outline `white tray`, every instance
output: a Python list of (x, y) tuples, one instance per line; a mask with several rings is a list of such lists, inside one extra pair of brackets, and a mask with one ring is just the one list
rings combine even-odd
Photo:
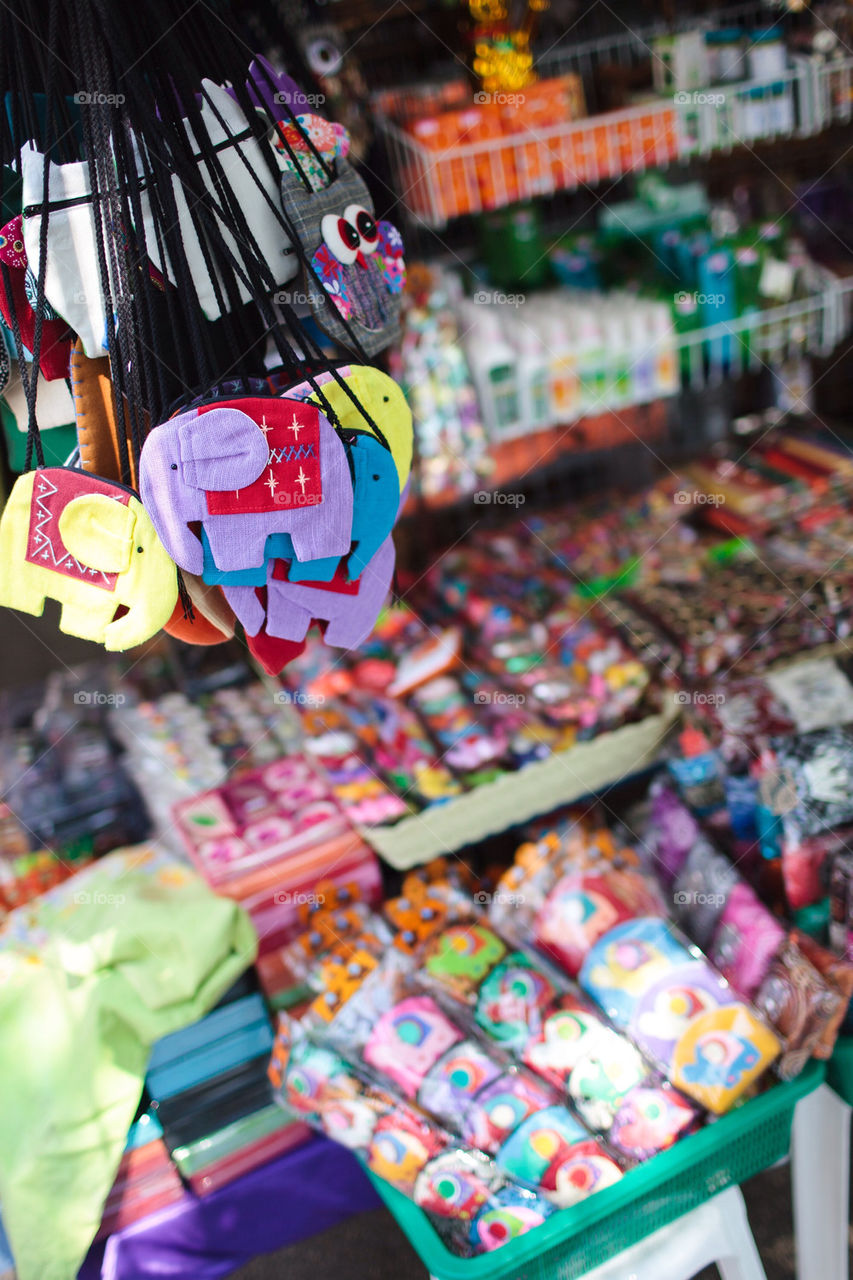
[(396, 824), (358, 828), (364, 838), (388, 864), (399, 870), (407, 870), (440, 855), (454, 853), (462, 848), (610, 786), (651, 764), (679, 709), (675, 706), (665, 712), (604, 734), (514, 772), (507, 773), (452, 800), (431, 807)]

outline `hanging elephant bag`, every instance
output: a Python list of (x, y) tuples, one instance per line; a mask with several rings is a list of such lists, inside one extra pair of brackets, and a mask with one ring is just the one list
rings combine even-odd
[(294, 400), (251, 396), (196, 406), (162, 423), (147, 437), (140, 457), (140, 492), (144, 504), (166, 548), (181, 568), (196, 574), (203, 574), (207, 550), (209, 581), (217, 570), (230, 573), (264, 569), (267, 557), (267, 539), (274, 534), (287, 534), (295, 556), (306, 562), (328, 556), (339, 558), (350, 551), (353, 508), (353, 490), (346, 450), (330, 422), (314, 404)]
[(67, 634), (100, 643), (109, 651), (124, 651), (149, 639), (168, 622), (178, 599), (177, 571), (137, 496), (129, 488), (71, 468), (51, 467), (28, 472), (17, 479), (0, 520), (0, 604), (40, 617), (47, 597), (62, 602), (60, 629)]
[(295, 582), (288, 580), (289, 565), (279, 559), (268, 562), (265, 604), (261, 589), (240, 586), (223, 588), (226, 598), (249, 636), (265, 635), (275, 640), (296, 643), (304, 640), (313, 620), (327, 623), (324, 634), (325, 644), (346, 649), (358, 648), (370, 634), (391, 587), (395, 561), (394, 540), (388, 535), (356, 581), (348, 580), (343, 562), (330, 582)]

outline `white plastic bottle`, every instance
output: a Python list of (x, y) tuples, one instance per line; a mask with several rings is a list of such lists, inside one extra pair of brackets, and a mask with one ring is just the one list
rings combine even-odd
[(629, 341), (630, 403), (635, 404), (646, 404), (655, 399), (659, 393), (657, 389), (657, 346), (650, 305), (643, 301), (634, 299), (627, 313), (627, 326)]
[(555, 425), (571, 423), (579, 417), (581, 410), (576, 348), (571, 327), (569, 310), (565, 305), (551, 303), (545, 310), (543, 316), (543, 333), (549, 364), (549, 386), (552, 420)]
[(463, 329), (469, 325), (464, 341), (464, 345), (474, 383), (477, 390), (484, 426), (490, 439), (498, 441), (520, 434), (520, 410), (516, 353), (505, 337), (497, 310), (485, 307), (465, 307)]
[(600, 295), (590, 294), (578, 297), (573, 310), (574, 328), (577, 346), (581, 412), (585, 414), (595, 414), (603, 411), (606, 388), (605, 371), (605, 355), (600, 320)]
[(604, 390), (597, 411), (601, 413), (616, 409), (628, 402), (630, 379), (629, 373), (630, 358), (623, 314), (625, 300), (608, 297), (600, 309), (600, 321), (604, 359)]
[(554, 423), (550, 391), (550, 372), (548, 358), (540, 330), (541, 318), (526, 315), (514, 317), (507, 327), (507, 333), (510, 343), (516, 351), (520, 413), (519, 434), (546, 428)]
[(662, 397), (677, 394), (680, 389), (679, 365), (677, 356), (676, 337), (670, 305), (662, 300), (648, 303), (649, 327), (654, 339), (655, 371), (655, 394)]

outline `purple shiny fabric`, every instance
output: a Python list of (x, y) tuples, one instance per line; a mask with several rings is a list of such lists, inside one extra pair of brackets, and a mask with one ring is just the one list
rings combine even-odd
[(320, 1136), (202, 1199), (188, 1192), (182, 1200), (115, 1234), (105, 1243), (92, 1247), (77, 1280), (188, 1280), (219, 1280), (260, 1254), (271, 1252), (323, 1231), (354, 1214), (380, 1207), (381, 1201), (358, 1162), (347, 1150)]

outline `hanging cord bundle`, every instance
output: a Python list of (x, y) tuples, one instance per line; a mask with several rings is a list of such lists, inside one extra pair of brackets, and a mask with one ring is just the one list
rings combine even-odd
[[(272, 141), (277, 136), (300, 174), (299, 158), (278, 123), (282, 119), (300, 134), (305, 148), (330, 181), (333, 173), (262, 61), (254, 64), (255, 84), (247, 82), (252, 57), (227, 22), (204, 7), (185, 6), (174, 0), (151, 0), (133, 13), (109, 0), (19, 0), (15, 8), (0, 9), (3, 95), (7, 105), (0, 160), (12, 169), (19, 169), (21, 148), (31, 142), (44, 158), (45, 172), (40, 218), (39, 300), (43, 302), (45, 278), (51, 256), (50, 220), (69, 215), (68, 207), (52, 208), (49, 194), (54, 166), (85, 161), (92, 217), (96, 280), (80, 279), (81, 290), (99, 287), (103, 296), (104, 346), (110, 358), (121, 481), (130, 483), (145, 435), (177, 401), (210, 392), (227, 377), (263, 376), (266, 344), (271, 339), (284, 373), (310, 383), (323, 412), (337, 425), (335, 412), (313, 374), (327, 362), (288, 302), (272, 296), (284, 281), (264, 256), (245, 209), (254, 202), (292, 248), (282, 261), (312, 270), (295, 232), (274, 195), (281, 172)], [(384, 434), (343, 377), (333, 369), (332, 378), (381, 441)], [(225, 85), (245, 124), (237, 133), (223, 113), (222, 98), (210, 92), (213, 85)], [(35, 459), (42, 460), (35, 424), (36, 379), (25, 381)], [(215, 318), (207, 318), (198, 301), (198, 275), (205, 276)], [(45, 28), (45, 6), (51, 39), (45, 44), (33, 33)], [(43, 85), (49, 88), (44, 111), (36, 106)], [(345, 321), (354, 353), (360, 354), (358, 340)], [(192, 262), (186, 248), (190, 242), (199, 250)], [(78, 263), (60, 264), (73, 273)]]
[[(278, 667), (289, 658), (279, 643), (292, 631), (295, 644), (307, 612), (327, 621), (327, 643), (356, 644), (368, 634), (394, 571), (391, 532), (411, 463), (411, 415), (400, 390), (369, 361), (395, 335), (403, 277), (402, 241), (390, 223), (375, 223), (368, 189), (346, 162), (346, 132), (316, 116), (293, 82), (251, 53), (216, 9), (179, 0), (152, 0), (132, 15), (111, 0), (17, 0), (0, 8), (0, 147), (4, 204), (19, 229), (0, 246), (1, 305), (14, 297), (11, 320), (28, 407), (27, 466), (40, 469), (22, 483), (8, 528), (28, 529), (18, 561), (73, 567), (73, 599), (57, 577), (30, 583), (30, 569), (0, 577), (0, 602), (40, 612), (46, 595), (63, 602), (61, 628), (119, 649), (163, 628), (194, 643), (215, 643), (233, 633), (235, 614), (251, 641), (269, 621), (269, 637), (257, 642)], [(62, 376), (70, 361), (83, 472), (46, 468), (38, 426), (39, 358), (48, 339), (47, 378)], [(84, 607), (87, 585), (143, 601), (127, 623), (96, 598), (90, 618)], [(302, 324), (285, 285), (297, 275), (310, 289), (311, 324)], [(312, 329), (313, 322), (351, 353), (352, 365), (330, 362)], [(299, 593), (334, 579), (352, 599), (339, 623), (341, 591)], [(36, 34), (47, 13), (48, 40)], [(19, 238), (26, 253), (6, 255)]]

